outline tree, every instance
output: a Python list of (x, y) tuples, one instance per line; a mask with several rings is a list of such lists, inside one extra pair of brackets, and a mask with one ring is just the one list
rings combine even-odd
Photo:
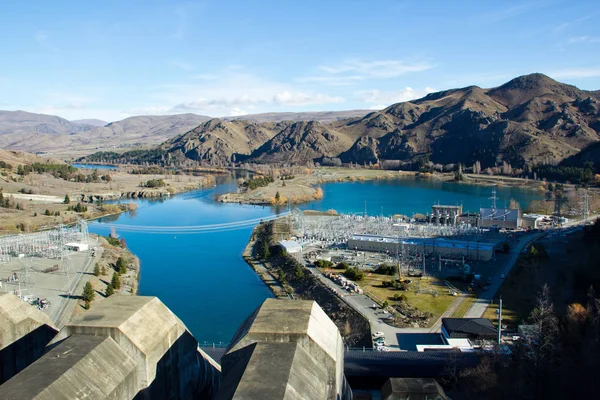
[(278, 204), (279, 204), (281, 197), (279, 192), (277, 191), (275, 195), (275, 199)]
[(120, 279), (118, 274), (115, 272), (114, 271), (111, 282), (111, 283), (114, 289), (120, 289), (121, 285)]
[(270, 248), (266, 240), (259, 240), (257, 248), (257, 252), (260, 259), (264, 261), (264, 260), (268, 260), (271, 257)]
[(109, 283), (106, 288), (106, 292), (105, 293), (106, 297), (109, 297), (114, 294), (114, 289), (112, 283)]
[(100, 274), (100, 268), (98, 263), (96, 263), (93, 271), (94, 274), (97, 278)]
[(480, 174), (481, 172), (481, 165), (479, 161), (476, 161), (473, 166), (473, 173), (476, 174)]
[(66, 194), (63, 202), (65, 204), (70, 204), (70, 199), (68, 195), (69, 194)]
[(116, 265), (116, 270), (118, 271), (119, 275), (122, 275), (126, 273), (127, 271), (127, 264), (125, 260), (121, 257), (120, 256), (117, 260)]
[(102, 270), (101, 268), (102, 274), (103, 276), (107, 275), (107, 271), (105, 266), (102, 266)]
[(88, 281), (85, 285), (83, 291), (82, 297), (84, 301), (88, 302), (88, 303), (93, 301), (95, 296), (95, 293), (92, 286), (91, 282)]
[(89, 310), (90, 308), (90, 303), (89, 301), (85, 301), (84, 304), (83, 308), (86, 310)]
[(295, 266), (294, 275), (296, 280), (301, 280), (303, 279), (305, 275), (302, 267), (303, 266), (298, 263), (296, 263)]
[[(535, 309), (531, 312), (531, 323), (536, 326), (535, 341), (536, 345), (533, 349), (534, 385), (536, 394), (541, 394), (544, 389), (543, 380), (544, 376), (554, 367), (557, 337), (559, 333), (558, 318), (555, 316), (553, 304), (551, 300), (549, 285), (545, 284), (538, 296)], [(546, 396), (541, 395), (535, 398), (545, 398)]]
[(521, 209), (521, 207), (520, 203), (516, 200), (512, 198), (510, 199), (509, 208), (512, 209)]
[(386, 310), (387, 309), (389, 305), (388, 301), (384, 301), (382, 305), (382, 309)]

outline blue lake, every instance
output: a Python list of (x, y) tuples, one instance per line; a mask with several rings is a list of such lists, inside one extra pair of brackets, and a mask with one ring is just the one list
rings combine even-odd
[(72, 166), (79, 169), (89, 169), (94, 170), (92, 169), (105, 170), (116, 170), (119, 168), (116, 166), (111, 165), (95, 164), (89, 164), (74, 163)]
[[(241, 257), (253, 228), (244, 229), (196, 234), (156, 234), (141, 232), (116, 232), (125, 238), (131, 251), (139, 257), (141, 264), (141, 276), (139, 294), (157, 296), (178, 315), (199, 341), (228, 343), (242, 321), (271, 294), (268, 289)], [(416, 212), (426, 213), (434, 203), (463, 204), (465, 210), (476, 210), (490, 203), (491, 188), (423, 180), (405, 179), (363, 182), (323, 184), (324, 199), (303, 205), (302, 209), (326, 210), (331, 209), (347, 213), (363, 212), (366, 200), (368, 213), (389, 215), (397, 213), (411, 215)], [(219, 178), (220, 184), (216, 188), (177, 195), (167, 200), (137, 200), (138, 208), (133, 214), (124, 214), (90, 224), (90, 231), (105, 235), (111, 233), (105, 222), (137, 226), (193, 226), (226, 223), (268, 217), (281, 210), (269, 207), (217, 203), (213, 200), (217, 194), (235, 190), (235, 178)], [(511, 188), (498, 188), (499, 207), (514, 197), (524, 208), (530, 201), (541, 198), (537, 193)]]

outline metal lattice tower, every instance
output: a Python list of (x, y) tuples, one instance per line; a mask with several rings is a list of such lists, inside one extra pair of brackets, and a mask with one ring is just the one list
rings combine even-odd
[(586, 223), (589, 216), (589, 194), (587, 189), (583, 189), (582, 198), (582, 209), (584, 225)]
[(498, 197), (496, 195), (496, 191), (495, 186), (492, 190), (492, 196), (488, 199), (491, 200), (492, 200), (492, 209), (496, 209), (496, 202), (498, 199)]

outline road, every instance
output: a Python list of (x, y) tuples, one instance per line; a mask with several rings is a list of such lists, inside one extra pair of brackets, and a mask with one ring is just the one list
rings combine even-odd
[(503, 282), (502, 275), (506, 276), (510, 273), (523, 249), (531, 243), (546, 234), (546, 232), (542, 232), (531, 235), (524, 235), (519, 241), (517, 245), (510, 250), (510, 256), (503, 268), (499, 269), (493, 278), (488, 290), (480, 293), (478, 298), (464, 316), (466, 318), (480, 318), (496, 295)]

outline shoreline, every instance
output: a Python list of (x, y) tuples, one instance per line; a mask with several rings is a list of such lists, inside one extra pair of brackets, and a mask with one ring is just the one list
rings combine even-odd
[[(300, 175), (288, 180), (276, 180), (268, 185), (251, 190), (244, 190), (222, 194), (217, 198), (217, 202), (269, 206), (280, 206), (290, 204), (303, 204), (322, 199), (324, 195), (320, 185), (329, 183), (360, 182), (377, 180), (420, 179), (433, 180), (467, 185), (513, 187), (525, 190), (539, 191), (540, 186), (547, 182), (534, 180), (504, 176), (494, 176), (470, 174), (464, 174), (464, 179), (460, 181), (454, 181), (454, 173), (425, 173), (410, 171), (395, 171), (364, 169), (334, 168), (322, 168), (305, 175)], [(571, 184), (564, 184), (570, 189), (576, 186)]]

